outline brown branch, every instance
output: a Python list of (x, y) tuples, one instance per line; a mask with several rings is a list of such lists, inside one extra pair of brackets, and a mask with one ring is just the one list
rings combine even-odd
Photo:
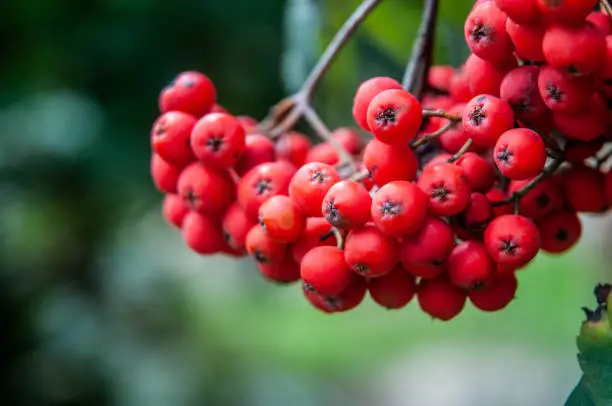
[(333, 226), (332, 231), (336, 239), (337, 244), (337, 248), (344, 249), (346, 232), (335, 227), (334, 228)]
[(463, 120), (462, 119), (461, 115), (453, 114), (448, 113), (443, 110), (423, 110), (423, 116), (424, 118), (435, 117), (439, 117), (447, 119), (455, 122), (459, 122)]
[(436, 131), (431, 133), (425, 134), (416, 140), (412, 145), (412, 149), (416, 149), (430, 142), (439, 137), (454, 126), (456, 122), (450, 121)]
[(457, 161), (459, 159), (468, 151), (471, 146), (473, 142), (473, 141), (470, 137), (459, 150), (457, 153), (456, 153), (450, 158), (448, 160), (449, 163), (453, 163)]
[(352, 176), (349, 178), (357, 182), (362, 182), (367, 179), (369, 178), (370, 174), (368, 170), (366, 169), (362, 169), (362, 170), (356, 173)]

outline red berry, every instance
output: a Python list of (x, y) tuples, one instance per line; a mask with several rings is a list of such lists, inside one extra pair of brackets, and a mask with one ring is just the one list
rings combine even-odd
[(604, 184), (605, 194), (607, 199), (607, 203), (611, 205), (612, 205), (612, 171), (610, 171), (605, 175)]
[(180, 169), (168, 163), (157, 154), (153, 153), (151, 160), (151, 173), (153, 181), (159, 191), (167, 193), (177, 193), (177, 184), (180, 173)]
[(402, 86), (394, 79), (387, 77), (374, 77), (362, 83), (357, 90), (353, 103), (352, 113), (355, 120), (360, 127), (369, 132), (370, 130), (368, 123), (367, 111), (373, 98), (383, 91), (391, 89), (402, 89)]
[[(536, 184), (526, 195), (522, 197), (519, 206), (519, 210), (520, 214), (533, 219), (537, 219), (545, 216), (555, 210), (563, 204), (563, 195), (557, 183), (552, 178), (546, 178)], [(509, 191), (510, 193), (517, 192), (527, 185), (533, 179), (527, 179), (522, 181), (511, 181)]]
[(470, 184), (472, 190), (484, 192), (488, 191), (493, 185), (496, 180), (496, 175), (492, 165), (479, 155), (471, 152), (467, 152), (454, 163), (462, 169)]
[(488, 223), (493, 217), (493, 212), (491, 203), (485, 195), (481, 193), (472, 193), (470, 199), (470, 203), (466, 210), (459, 214), (459, 225), (465, 230), (472, 235), (479, 237), (481, 236)]
[(352, 128), (348, 127), (339, 127), (333, 131), (332, 136), (348, 153), (355, 156), (360, 154), (362, 150), (363, 146), (363, 142), (362, 137), (357, 129)]
[(609, 126), (609, 114), (605, 102), (598, 94), (594, 94), (587, 102), (587, 104), (584, 108), (577, 112), (570, 113), (566, 112), (553, 112), (553, 120), (556, 127), (566, 138), (584, 141), (592, 141), (605, 133)]
[(315, 247), (320, 246), (336, 246), (337, 242), (334, 233), (332, 233), (332, 227), (324, 218), (318, 217), (313, 217), (307, 219), (305, 228), (298, 240), (292, 245), (291, 250), (292, 256), (295, 261), (299, 263), (301, 262), (305, 254)]
[(417, 299), (422, 310), (433, 318), (444, 321), (448, 321), (459, 315), (464, 308), (467, 298), (467, 292), (452, 284), (446, 277), (442, 276), (434, 279), (421, 279), (417, 289)]
[(516, 55), (523, 60), (532, 61), (544, 61), (545, 59), (542, 49), (542, 44), (546, 29), (546, 25), (539, 24), (529, 25), (521, 25), (508, 18), (506, 25), (506, 30), (514, 45)]
[(244, 152), (245, 148), (245, 130), (237, 119), (229, 114), (219, 113), (212, 113), (205, 116), (199, 120), (193, 129), (191, 135), (191, 145), (196, 156), (202, 162), (207, 165), (219, 167), (226, 167), (234, 165), (240, 158)]
[(420, 177), (417, 182), (418, 186), (423, 190), (428, 197), (429, 207), (430, 212), (439, 216), (452, 216), (458, 214), (468, 206), (470, 199), (471, 188), (468, 179), (463, 171), (459, 166), (449, 163), (442, 163), (433, 165), (429, 164), (423, 169)]
[(427, 197), (415, 184), (404, 181), (395, 181), (386, 184), (377, 191), (371, 204), (371, 214), (375, 224), (386, 235), (397, 238), (417, 232), (424, 224), (427, 214)]
[(270, 139), (262, 135), (252, 134), (245, 137), (245, 150), (241, 157), (234, 166), (236, 173), (241, 176), (245, 174), (251, 169), (256, 166), (263, 163), (271, 162), (275, 160), (275, 147)]
[(154, 124), (151, 133), (151, 141), (153, 150), (167, 162), (178, 167), (182, 167), (196, 159), (193, 153), (190, 142), (191, 131), (196, 123), (196, 119), (191, 115), (184, 113), (175, 111), (171, 111), (164, 114), (157, 119)]
[(259, 215), (258, 219), (259, 223), (269, 237), (275, 240), (286, 243), (295, 242), (300, 236), (306, 224), (306, 220), (293, 201), (287, 196), (278, 195), (274, 196), (263, 202), (259, 209)]
[(495, 0), (496, 4), (502, 11), (506, 13), (508, 17), (508, 21), (516, 21), (516, 23), (526, 25), (535, 25), (541, 18), (541, 13), (536, 0)]
[(396, 145), (406, 143), (413, 139), (419, 130), (423, 119), (421, 106), (417, 98), (408, 92), (401, 89), (390, 89), (380, 93), (373, 98), (367, 111), (368, 125), (373, 135), (380, 141), (390, 145)]
[(295, 171), (295, 167), (289, 163), (284, 161), (274, 162), (261, 164), (253, 168), (243, 176), (238, 185), (238, 200), (249, 218), (257, 219), (258, 211), (261, 204), (269, 198), (276, 195), (287, 195), (290, 181)]
[(581, 24), (587, 16), (597, 4), (597, 0), (537, 0), (538, 6), (545, 17), (549, 20), (565, 24)]
[(485, 248), (479, 241), (466, 241), (456, 245), (448, 257), (448, 269), (449, 277), (452, 283), (461, 288), (471, 290), (478, 289), (490, 284), (494, 270), (494, 265)]
[(337, 171), (330, 165), (322, 163), (308, 163), (300, 168), (294, 175), (289, 185), (289, 194), (302, 214), (306, 216), (315, 217), (322, 217), (322, 203), (325, 196), (332, 186), (341, 180), (341, 178)]
[(198, 118), (210, 112), (216, 101), (216, 90), (211, 80), (206, 76), (198, 72), (183, 72), (176, 77), (170, 85), (163, 89), (159, 98), (159, 106), (162, 113), (170, 111), (179, 111), (190, 114)]
[(605, 190), (605, 178), (603, 174), (595, 169), (584, 166), (575, 166), (561, 174), (560, 180), (566, 200), (570, 207), (575, 211), (582, 212), (599, 213), (605, 210), (608, 206)]
[(609, 16), (605, 13), (600, 11), (593, 11), (587, 16), (586, 21), (590, 23), (597, 28), (600, 33), (605, 36), (612, 34), (612, 23)]
[(228, 111), (222, 106), (218, 104), (214, 104), (210, 111), (210, 113), (228, 113)]
[(327, 142), (323, 142), (313, 146), (308, 152), (305, 161), (307, 163), (324, 163), (330, 165), (335, 165), (339, 162), (340, 158), (338, 153), (334, 146)]
[(336, 313), (349, 311), (357, 307), (363, 300), (367, 291), (367, 282), (362, 278), (354, 278), (348, 286), (339, 295), (333, 296), (325, 296), (313, 290), (308, 284), (304, 283), (303, 288), (306, 297), (313, 306), (326, 313)]
[(345, 241), (344, 253), (346, 262), (353, 271), (363, 276), (372, 278), (379, 277), (391, 271), (398, 261), (398, 254), (397, 245), (395, 241), (387, 237), (379, 230), (375, 227), (367, 224), (364, 228), (353, 230), (349, 233)]
[(483, 311), (490, 312), (498, 311), (504, 309), (514, 299), (518, 286), (518, 282), (515, 273), (508, 273), (496, 276), (495, 280), (488, 286), (481, 289), (470, 291), (469, 296), (470, 300), (475, 307)]
[[(449, 153), (454, 154), (458, 152), (468, 140), (469, 138), (463, 127), (462, 122), (454, 123), (451, 128), (438, 137), (439, 142), (444, 150)], [(453, 106), (447, 112), (450, 114), (456, 114), (461, 115), (465, 109), (466, 103), (461, 103)], [(471, 148), (472, 151), (475, 148)]]
[(300, 133), (292, 131), (282, 135), (278, 141), (276, 147), (277, 160), (291, 162), (295, 167), (299, 167), (306, 163), (306, 159), (308, 152), (311, 147), (311, 143), (307, 136)]
[(543, 52), (547, 62), (551, 66), (565, 70), (572, 74), (588, 74), (598, 72), (603, 66), (605, 60), (606, 46), (606, 41), (603, 35), (591, 24), (585, 22), (580, 25), (573, 27), (558, 25), (553, 25), (548, 28), (545, 34), (542, 45)]
[(580, 220), (575, 212), (568, 210), (560, 210), (550, 214), (538, 221), (537, 225), (541, 235), (541, 240), (542, 250), (551, 253), (561, 253), (567, 251), (577, 243), (581, 236), (582, 232), (582, 226)]
[(181, 173), (178, 180), (178, 192), (183, 198), (190, 209), (205, 214), (213, 216), (217, 216), (223, 213), (235, 199), (235, 186), (231, 177), (226, 171), (216, 169), (208, 167), (196, 162), (191, 164), (184, 169)]
[(369, 280), (368, 284), (368, 288), (370, 295), (375, 302), (381, 306), (390, 309), (399, 309), (405, 307), (413, 298), (416, 292), (416, 285), (415, 278), (399, 266), (396, 266), (392, 271), (381, 277)]
[(486, 94), (494, 96), (499, 96), (500, 92), (500, 87), (503, 80), (508, 71), (516, 67), (516, 63), (512, 61), (501, 64), (497, 63), (493, 63), (480, 58), (472, 53), (467, 59), (465, 63), (464, 70), (468, 83), (470, 91), (470, 95), (477, 95)]
[(512, 70), (507, 74), (502, 82), (500, 90), (500, 97), (510, 105), (516, 114), (517, 118), (530, 121), (538, 118), (547, 113), (547, 107), (540, 95), (538, 88), (538, 80), (540, 69), (535, 66), (521, 66)]
[(284, 261), (278, 264), (267, 264), (259, 263), (257, 266), (262, 275), (269, 281), (281, 284), (289, 284), (300, 280), (300, 265), (288, 256)]
[(524, 128), (519, 128), (510, 130), (501, 135), (496, 144), (494, 150), (494, 159), (497, 166), (503, 175), (514, 180), (521, 180), (530, 178), (536, 176), (543, 170), (547, 157), (545, 145), (540, 136), (534, 131)]
[(363, 161), (364, 165), (367, 169), (374, 183), (380, 187), (392, 181), (403, 180), (410, 181), (415, 180), (418, 168), (418, 162), (414, 153), (408, 144), (391, 146), (374, 139), (367, 144), (364, 152)]
[(399, 246), (399, 257), (404, 268), (409, 272), (415, 276), (425, 278), (431, 278), (436, 277), (444, 273), (446, 261), (454, 245), (454, 235), (449, 225), (438, 217), (428, 216), (419, 232), (410, 236), (403, 238)]
[(468, 137), (472, 139), (476, 145), (484, 147), (492, 147), (500, 136), (506, 131), (514, 127), (514, 114), (512, 109), (508, 103), (496, 97), (487, 95), (478, 95), (466, 105), (462, 115), (462, 122), (464, 130)]
[(473, 9), (468, 16), (465, 23), (464, 30), (466, 41), (468, 46), (472, 52), (481, 58), (490, 61), (502, 61), (510, 59), (512, 55), (512, 43), (505, 29), (507, 15), (499, 9), (494, 2), (490, 2), (486, 2)]
[(357, 276), (349, 267), (345, 261), (343, 251), (337, 247), (323, 246), (319, 246), (314, 248), (304, 256), (301, 265), (301, 276), (304, 282), (311, 288), (320, 294), (327, 296), (337, 296), (341, 294)]
[(287, 245), (283, 243), (273, 240), (267, 236), (263, 229), (260, 226), (256, 225), (249, 230), (245, 240), (245, 246), (248, 253), (257, 263), (266, 265), (281, 264), (287, 256)]
[(441, 92), (449, 92), (452, 79), (455, 73), (455, 69), (451, 66), (447, 65), (438, 65), (434, 66), (431, 66), (428, 73), (428, 86), (432, 88)]
[(332, 186), (324, 197), (322, 205), (322, 213), (329, 223), (335, 227), (346, 230), (361, 227), (370, 219), (370, 207), (372, 200), (369, 194), (361, 184), (352, 180), (343, 180)]
[(162, 208), (162, 212), (163, 216), (168, 223), (176, 227), (180, 228), (182, 224), (185, 217), (189, 211), (189, 208), (184, 204), (184, 200), (178, 195), (174, 194), (169, 194), (164, 197)]
[(580, 164), (585, 160), (596, 155), (598, 151), (600, 151), (604, 144), (604, 137), (600, 137), (590, 141), (567, 140), (565, 147), (565, 158), (567, 162)]
[(226, 211), (222, 219), (222, 225), (224, 236), (228, 245), (235, 250), (244, 250), (246, 245), (246, 236), (256, 223), (248, 218), (243, 208), (235, 201)]
[[(505, 200), (508, 196), (506, 193), (499, 189), (494, 187), (487, 192), (486, 196), (491, 203), (499, 202)], [(514, 212), (513, 203), (508, 203), (503, 205), (497, 206), (493, 206), (493, 211), (494, 217), (498, 217), (507, 214), (511, 214)]]
[(528, 263), (536, 256), (540, 246), (540, 235), (538, 229), (534, 223), (526, 217), (518, 215), (505, 215), (494, 218), (485, 230), (484, 241), (486, 248), (493, 260), (500, 264), (519, 267)]
[(579, 76), (574, 76), (565, 71), (548, 66), (543, 66), (540, 71), (538, 82), (538, 86), (540, 94), (545, 104), (553, 111), (566, 112), (575, 112), (581, 110), (588, 102), (595, 90), (595, 83), (593, 77), (589, 75)]
[(464, 68), (456, 70), (450, 84), (450, 94), (452, 98), (455, 103), (463, 103), (468, 101), (474, 96), (471, 92), (468, 80), (468, 75)]
[(243, 115), (239, 116), (236, 116), (236, 118), (243, 128), (245, 132), (245, 133), (249, 133), (258, 127), (259, 124), (257, 120), (249, 116)]
[(214, 254), (222, 250), (224, 243), (222, 230), (220, 224), (215, 220), (207, 216), (194, 212), (190, 212), (184, 217), (181, 229), (184, 240), (188, 247), (199, 254), (206, 255)]

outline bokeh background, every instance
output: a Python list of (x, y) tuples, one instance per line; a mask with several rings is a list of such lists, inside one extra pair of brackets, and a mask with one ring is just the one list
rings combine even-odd
[[(205, 71), (217, 85), (220, 103), (233, 112), (262, 118), (271, 104), (297, 88), (320, 51), (358, 2), (354, 0), (173, 0), (4, 0), (0, 8), (0, 306), (4, 327), (0, 336), (2, 403), (7, 405), (220, 406), (400, 405), (439, 406), (561, 405), (580, 376), (573, 343), (582, 317), (580, 306), (592, 303), (590, 293), (595, 282), (608, 278), (608, 221), (604, 218), (585, 219), (586, 235), (578, 248), (561, 258), (543, 255), (521, 275), (518, 299), (502, 314), (482, 314), (469, 307), (452, 323), (435, 322), (421, 313), (415, 303), (400, 312), (385, 311), (367, 300), (356, 311), (327, 317), (309, 307), (297, 286), (283, 288), (265, 283), (249, 261), (199, 257), (184, 246), (178, 232), (164, 224), (160, 214), (160, 197), (149, 178), (149, 129), (157, 114), (157, 93), (178, 72), (190, 69)], [(350, 102), (358, 83), (374, 74), (400, 77), (420, 19), (420, 0), (385, 0), (342, 54), (317, 93), (317, 107), (331, 125), (351, 125)], [(459, 65), (467, 53), (462, 34), (463, 21), (472, 3), (467, 0), (441, 1), (435, 61)]]

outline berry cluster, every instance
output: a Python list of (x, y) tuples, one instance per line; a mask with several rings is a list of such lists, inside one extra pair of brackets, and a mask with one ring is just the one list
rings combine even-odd
[(418, 99), (393, 78), (376, 77), (363, 82), (356, 91), (352, 113), (358, 126), (373, 137), (364, 145), (361, 129), (343, 128), (320, 134), (325, 141), (314, 146), (306, 136), (288, 129), (277, 136), (251, 117), (232, 115), (216, 104), (215, 86), (203, 73), (183, 72), (159, 96), (161, 114), (151, 132), (153, 152), (151, 170), (156, 187), (166, 194), (162, 211), (168, 222), (179, 228), (188, 247), (201, 254), (225, 253), (236, 257), (251, 256), (264, 278), (281, 284), (300, 281), (304, 295), (313, 306), (327, 313), (347, 311), (361, 304), (367, 292), (375, 302), (389, 309), (403, 308), (415, 297), (423, 311), (436, 319), (451, 320), (463, 310), (468, 299), (476, 308), (489, 312), (501, 310), (513, 300), (518, 286), (516, 272), (532, 261), (539, 251), (563, 253), (576, 244), (583, 232), (577, 213), (604, 213), (612, 203), (612, 172), (605, 174), (601, 164), (607, 160), (600, 153), (612, 137), (607, 99), (612, 96), (612, 28), (608, 15), (593, 10), (596, 0), (551, 1), (545, 0), (479, 0), (465, 23), (465, 37), (472, 54), (460, 69), (435, 65), (429, 70), (425, 96)]

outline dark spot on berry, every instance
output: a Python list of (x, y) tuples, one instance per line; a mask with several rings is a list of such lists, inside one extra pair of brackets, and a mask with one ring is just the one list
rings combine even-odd
[(470, 285), (468, 289), (471, 290), (478, 290), (483, 288), (487, 285), (486, 284), (485, 282), (481, 280), (477, 280), (471, 285)]
[(327, 220), (331, 225), (336, 226), (340, 226), (343, 220), (343, 218), (336, 206), (334, 204), (332, 200), (329, 200), (327, 203), (325, 216)]
[(260, 179), (256, 182), (255, 187), (255, 194), (258, 196), (264, 195), (272, 190), (272, 183), (270, 179)]
[(483, 39), (487, 39), (492, 40), (492, 33), (491, 31), (486, 25), (482, 24), (475, 24), (471, 31), (471, 37), (474, 41), (478, 43), (479, 42)]
[(449, 196), (452, 192), (446, 187), (444, 183), (438, 183), (440, 184), (436, 184), (432, 185), (431, 193), (431, 197), (436, 200), (440, 202), (445, 202), (449, 200)]
[(223, 236), (225, 241), (229, 243), (232, 237), (231, 237), (230, 233), (225, 230), (223, 230)]
[(187, 78), (189, 79), (185, 79), (182, 81), (182, 85), (187, 88), (191, 88), (195, 86), (195, 82), (193, 79)]
[(158, 125), (155, 130), (154, 133), (155, 136), (160, 137), (164, 135), (166, 131), (166, 128), (162, 125)]
[(513, 156), (509, 149), (507, 145), (503, 145), (498, 153), (497, 152), (496, 158), (502, 162), (508, 164)]
[(564, 94), (559, 88), (559, 87), (553, 84), (548, 84), (546, 88), (546, 93), (548, 98), (554, 100), (558, 102), (559, 101), (563, 98)]
[(224, 141), (223, 142), (223, 137), (210, 137), (212, 138), (208, 138), (206, 142), (206, 146), (211, 148), (214, 153), (219, 152), (220, 149)]
[(438, 259), (433, 259), (435, 260), (431, 261), (431, 265), (434, 266), (441, 266), (443, 265), (443, 261)]
[(471, 110), (469, 114), (469, 118), (472, 123), (477, 126), (480, 126), (486, 117), (486, 116), (483, 109), (483, 104), (478, 104)]
[(536, 204), (541, 208), (545, 208), (551, 203), (551, 199), (547, 194), (543, 193), (536, 198)]
[(259, 250), (255, 250), (253, 254), (254, 259), (259, 263), (264, 264), (268, 263), (268, 260), (264, 254)]
[(529, 100), (522, 98), (518, 99), (514, 99), (509, 101), (509, 103), (513, 109), (519, 113), (524, 114), (529, 113), (531, 110), (531, 106), (529, 102)]
[(379, 205), (379, 210), (384, 217), (388, 216), (392, 217), (397, 215), (401, 213), (402, 209), (402, 205), (388, 200)]
[(316, 170), (312, 173), (311, 177), (311, 181), (315, 181), (319, 183), (323, 183), (327, 178), (327, 176), (320, 170)]
[(266, 225), (262, 218), (260, 216), (258, 219), (258, 224), (263, 228), (261, 229), (266, 230)]
[(512, 239), (504, 239), (502, 240), (501, 241), (500, 250), (504, 252), (506, 254), (510, 256), (515, 256), (519, 247)]
[(314, 292), (316, 291), (313, 286), (309, 283), (308, 282), (304, 282), (303, 285), (304, 290), (308, 292)]
[(360, 263), (359, 263), (354, 266), (354, 270), (359, 274), (365, 276), (369, 275), (370, 272), (369, 267)]
[(603, 80), (603, 83), (608, 86), (612, 85), (612, 78), (607, 79)]
[(384, 127), (389, 125), (390, 124), (395, 123), (397, 116), (396, 118), (397, 113), (395, 109), (391, 107), (387, 107), (378, 113), (375, 118), (378, 125)]
[(573, 74), (571, 75), (576, 75), (580, 73), (580, 70), (576, 67), (574, 65), (570, 65), (567, 69), (568, 73)]
[(187, 202), (188, 207), (192, 210), (196, 210), (196, 205), (199, 200), (199, 198), (193, 189), (189, 189), (184, 197)]
[(330, 309), (335, 311), (340, 309), (341, 307), (341, 303), (339, 299), (334, 297), (329, 296), (324, 299), (325, 304), (330, 308)]
[(569, 237), (569, 233), (567, 229), (561, 228), (555, 233), (555, 239), (562, 242), (568, 241)]

